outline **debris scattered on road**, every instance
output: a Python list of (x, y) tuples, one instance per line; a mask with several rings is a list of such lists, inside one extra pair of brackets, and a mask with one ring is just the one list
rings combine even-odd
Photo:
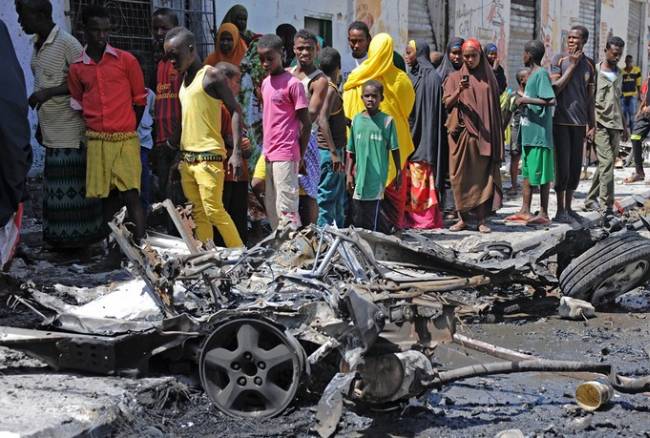
[(558, 309), (558, 313), (561, 318), (575, 320), (586, 319), (595, 317), (595, 308), (589, 303), (585, 301), (568, 297), (562, 297), (560, 300), (560, 305)]

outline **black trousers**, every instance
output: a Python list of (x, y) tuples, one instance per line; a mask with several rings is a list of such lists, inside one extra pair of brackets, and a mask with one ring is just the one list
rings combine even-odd
[(631, 136), (635, 166), (642, 168), (643, 164), (643, 156), (642, 143), (647, 136), (650, 132), (650, 121), (645, 117), (641, 116), (637, 116), (634, 123), (634, 130)]
[(364, 200), (352, 199), (352, 225), (358, 228), (381, 232), (385, 234), (390, 234), (392, 228), (384, 210), (388, 201), (384, 200)]
[(555, 148), (556, 178), (555, 187), (555, 192), (572, 191), (576, 190), (579, 184), (582, 166), (584, 142), (586, 134), (586, 126), (553, 125), (553, 133)]
[[(249, 185), (248, 181), (239, 181), (235, 182), (229, 181), (224, 182), (223, 198), (223, 202), (225, 209), (229, 214), (235, 225), (242, 241), (246, 245), (248, 226), (248, 191)], [(217, 246), (225, 246), (222, 237), (214, 227), (214, 241)]]

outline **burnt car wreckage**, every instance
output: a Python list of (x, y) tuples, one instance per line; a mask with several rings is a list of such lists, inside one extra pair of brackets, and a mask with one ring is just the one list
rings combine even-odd
[[(319, 386), (322, 394), (317, 414), (319, 434), (329, 436), (335, 431), (344, 398), (372, 405), (395, 404), (460, 379), (483, 375), (535, 371), (586, 371), (608, 375), (614, 389), (630, 393), (650, 391), (649, 378), (633, 379), (616, 375), (609, 365), (546, 360), (483, 343), (455, 333), (456, 319), (471, 305), (451, 297), (446, 292), (508, 288), (514, 284), (542, 290), (560, 285), (564, 291), (599, 305), (647, 280), (650, 275), (650, 240), (641, 237), (629, 224), (615, 220), (606, 227), (581, 228), (547, 236), (523, 251), (503, 242), (486, 243), (463, 254), (408, 232), (400, 238), (352, 228), (346, 229), (307, 227), (297, 231), (281, 227), (251, 249), (201, 249), (192, 238), (188, 210), (177, 210), (168, 200), (157, 208), (166, 208), (187, 248), (183, 253), (165, 251), (170, 242), (180, 243), (178, 238), (152, 233), (142, 245), (134, 244), (120, 214), (110, 225), (115, 239), (130, 262), (130, 270), (145, 281), (146, 290), (164, 317), (154, 322), (81, 317), (60, 312), (48, 318), (35, 307), (49, 307), (43, 295), (20, 301), (44, 317), (43, 331), (0, 326), (0, 344), (36, 356), (55, 369), (114, 375), (146, 375), (157, 362), (174, 371), (198, 372), (204, 390), (218, 410), (235, 417), (268, 417), (282, 413), (302, 389)], [(436, 345), (454, 342), (507, 360), (450, 370), (434, 369)], [(176, 286), (184, 285), (180, 300)]]

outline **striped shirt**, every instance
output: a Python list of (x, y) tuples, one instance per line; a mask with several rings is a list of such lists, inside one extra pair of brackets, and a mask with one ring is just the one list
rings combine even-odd
[[(31, 61), (31, 68), (34, 75), (34, 91), (55, 87), (66, 84), (69, 67), (82, 54), (82, 46), (72, 35), (55, 25), (45, 41), (38, 50), (35, 45)], [(44, 146), (52, 148), (77, 148), (84, 137), (85, 128), (83, 119), (80, 113), (70, 107), (70, 95), (54, 96), (43, 104), (38, 111), (38, 115)], [(37, 42), (38, 36), (33, 41)]]
[(156, 144), (163, 144), (173, 136), (174, 132), (181, 123), (181, 112), (180, 103), (178, 95), (182, 81), (182, 76), (175, 70), (170, 61), (166, 60), (160, 60), (157, 66), (156, 85), (155, 120), (156, 136)]

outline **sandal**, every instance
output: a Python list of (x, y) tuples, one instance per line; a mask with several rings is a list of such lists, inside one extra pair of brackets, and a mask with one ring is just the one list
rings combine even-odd
[(478, 231), (483, 234), (487, 234), (491, 233), (491, 228), (484, 224), (479, 224), (478, 227)]
[(525, 223), (532, 218), (532, 214), (527, 216), (521, 213), (518, 213), (508, 216), (503, 220), (506, 222), (517, 222), (521, 223), (521, 222)]
[(452, 232), (457, 232), (465, 230), (468, 228), (466, 223), (464, 221), (460, 221), (450, 227), (449, 230)]
[(634, 173), (634, 174), (630, 176), (625, 178), (623, 181), (624, 184), (634, 184), (639, 182), (643, 182), (645, 179), (645, 175), (640, 175), (636, 173)]
[(533, 217), (527, 221), (527, 225), (547, 226), (551, 224), (551, 220), (550, 219), (543, 216), (538, 215)]

